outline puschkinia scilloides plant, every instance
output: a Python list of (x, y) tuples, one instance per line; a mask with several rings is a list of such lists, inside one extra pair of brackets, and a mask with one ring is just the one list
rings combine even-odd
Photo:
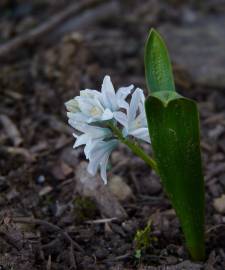
[[(75, 148), (81, 145), (85, 145), (84, 150), (84, 154), (89, 161), (88, 168), (89, 173), (93, 175), (97, 173), (98, 168), (100, 168), (101, 177), (106, 184), (107, 182), (107, 175), (106, 173), (109, 157), (112, 151), (117, 147), (119, 142), (121, 142), (128, 146), (133, 152), (145, 161), (148, 165), (154, 169), (156, 169), (155, 161), (146, 154), (139, 145), (137, 140), (141, 140), (150, 143), (150, 140), (147, 126), (147, 122), (144, 105), (145, 100), (143, 92), (139, 87), (135, 89), (133, 85), (126, 87), (121, 87), (116, 92), (109, 76), (105, 76), (102, 84), (101, 91), (88, 89), (80, 91), (80, 95), (69, 101), (65, 104), (68, 111), (67, 115), (69, 119), (69, 123), (77, 132), (73, 134), (76, 139), (74, 146)], [(130, 96), (130, 103), (127, 102), (128, 96)]]
[[(162, 39), (155, 30), (151, 30), (145, 46), (145, 72), (149, 96), (145, 99), (143, 92), (140, 88), (136, 88), (132, 85), (115, 90), (109, 76), (104, 76), (101, 91), (87, 89), (80, 91), (80, 95), (66, 102), (67, 114), (70, 124), (75, 130), (74, 136), (76, 140), (74, 148), (84, 145), (84, 154), (89, 161), (88, 170), (90, 174), (95, 175), (99, 169), (103, 181), (107, 184), (107, 166), (111, 152), (117, 147), (120, 142), (130, 148), (132, 152), (142, 159), (160, 176), (162, 184), (178, 216), (186, 241), (186, 245), (193, 260), (199, 261), (204, 260), (205, 254), (204, 227), (204, 184), (201, 161), (199, 130), (199, 120), (197, 107), (195, 102), (180, 95), (176, 92), (171, 65), (167, 49)], [(141, 146), (140, 141), (151, 143), (154, 159), (147, 154)]]

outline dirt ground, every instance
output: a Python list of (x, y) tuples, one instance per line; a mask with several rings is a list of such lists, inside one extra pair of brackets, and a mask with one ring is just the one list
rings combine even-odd
[[(63, 20), (56, 26), (37, 37), (10, 48), (0, 46), (0, 239), (0, 269), (31, 270), (41, 269), (54, 270), (122, 269), (157, 270), (190, 269), (225, 270), (225, 114), (225, 59), (224, 52), (214, 47), (215, 55), (210, 49), (218, 44), (225, 49), (225, 42), (208, 41), (207, 31), (201, 39), (203, 45), (208, 46), (206, 56), (199, 58), (204, 47), (197, 44), (194, 25), (198, 23), (199, 17), (203, 21), (202, 30), (211, 28), (208, 18), (214, 18), (215, 23), (220, 18), (225, 18), (225, 1), (153, 1), (85, 1), (53, 0), (30, 1), (26, 0), (10, 1), (5, 0), (0, 2), (0, 43), (4, 44), (31, 31), (71, 6), (78, 5), (88, 2), (86, 6)], [(144, 42), (151, 26), (164, 33), (171, 49), (186, 45), (191, 43), (197, 52), (190, 59), (189, 50), (171, 53), (177, 88), (180, 93), (197, 101), (199, 106), (201, 126), (201, 141), (206, 193), (206, 233), (207, 261), (200, 263), (192, 263), (183, 244), (183, 238), (178, 221), (156, 175), (140, 160), (122, 146), (113, 153), (110, 163), (109, 184), (105, 187), (98, 177), (90, 177), (85, 170), (86, 165), (82, 149), (72, 150), (73, 140), (72, 131), (67, 124), (64, 102), (78, 94), (80, 89), (91, 88), (98, 89), (105, 74), (110, 74), (116, 87), (133, 84), (144, 89), (147, 96), (144, 75), (143, 58)], [(144, 228), (151, 221), (150, 245), (138, 258), (134, 239), (137, 231)], [(175, 36), (171, 38), (170, 32), (165, 33), (167, 25), (171, 29), (183, 29), (183, 34), (190, 26), (192, 30), (188, 39), (173, 32)], [(193, 75), (186, 63), (204, 61), (204, 74), (197, 68)], [(216, 55), (218, 60), (214, 68), (207, 62)], [(142, 145), (147, 151), (151, 151), (148, 145)], [(87, 180), (85, 185), (82, 179)]]

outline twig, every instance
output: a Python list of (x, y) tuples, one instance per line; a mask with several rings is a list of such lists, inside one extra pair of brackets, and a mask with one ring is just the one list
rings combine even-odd
[(71, 268), (69, 269), (76, 270), (77, 268), (76, 260), (74, 254), (73, 247), (71, 244), (70, 249), (70, 258)]
[(218, 229), (222, 227), (225, 227), (225, 224), (218, 224), (216, 225), (215, 225), (211, 227), (206, 231), (206, 235), (210, 234), (211, 232)]
[(85, 222), (85, 223), (90, 224), (103, 224), (108, 223), (119, 219), (115, 217), (112, 218), (107, 218), (103, 219), (91, 220)]
[(53, 16), (47, 21), (35, 28), (26, 33), (11, 40), (0, 46), (0, 57), (5, 55), (21, 47), (25, 44), (28, 44), (36, 41), (46, 34), (47, 33), (51, 31), (55, 28), (60, 24), (71, 17), (72, 16), (84, 10), (85, 9), (93, 7), (102, 2), (104, 1), (102, 0), (82, 0), (84, 1), (77, 2), (77, 1), (69, 6), (65, 9), (59, 13)]
[(14, 147), (6, 146), (2, 146), (1, 145), (0, 150), (9, 154), (10, 155), (20, 155), (24, 157), (28, 162), (34, 162), (36, 159), (36, 155), (31, 153), (30, 152), (30, 151), (22, 147)]
[(72, 246), (73, 246), (78, 250), (81, 252), (85, 252), (84, 251), (81, 246), (76, 243), (69, 235), (69, 234), (62, 229), (56, 225), (44, 220), (37, 219), (24, 217), (18, 217), (16, 218), (12, 218), (13, 222), (17, 223), (21, 223), (34, 224), (41, 225), (49, 228), (53, 230), (61, 233), (64, 238), (70, 242)]
[(128, 258), (132, 256), (132, 253), (126, 253), (126, 254), (112, 258), (103, 260), (103, 262), (114, 262), (123, 260)]
[(51, 270), (51, 255), (50, 256), (49, 254), (48, 259), (46, 267), (46, 270)]
[(52, 249), (59, 241), (59, 239), (57, 238), (55, 239), (54, 239), (50, 242), (41, 246), (42, 249)]

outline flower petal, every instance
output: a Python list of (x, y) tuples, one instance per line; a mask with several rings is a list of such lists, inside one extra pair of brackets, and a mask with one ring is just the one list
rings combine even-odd
[(108, 109), (105, 109), (101, 117), (101, 120), (106, 121), (104, 120), (109, 120), (113, 118), (113, 114), (110, 109), (106, 108)]
[(87, 134), (83, 134), (79, 136), (78, 136), (74, 145), (74, 148), (79, 147), (81, 145), (83, 145), (87, 143), (90, 138)]
[(116, 93), (117, 104), (119, 108), (121, 108), (128, 109), (129, 105), (128, 104), (125, 100), (127, 97), (131, 92), (131, 91), (134, 87), (134, 85), (131, 85), (127, 87), (123, 87), (119, 88), (117, 92)]
[(142, 128), (146, 128), (147, 126), (147, 121), (146, 117), (144, 113), (143, 113), (141, 114), (140, 114), (132, 121), (128, 127), (128, 131), (129, 133), (137, 129)]
[(128, 98), (127, 97), (131, 92), (131, 91), (134, 87), (133, 83), (132, 85), (125, 87), (121, 87), (118, 89), (116, 94), (117, 98), (124, 99)]
[(110, 109), (112, 111), (116, 110), (117, 105), (116, 102), (116, 96), (114, 88), (110, 78), (110, 76), (106, 75), (103, 80), (101, 91), (102, 95), (102, 100), (104, 107)]
[(76, 127), (77, 130), (87, 134), (93, 139), (95, 139), (104, 138), (112, 135), (112, 133), (110, 129), (108, 128), (104, 128), (102, 127), (89, 125), (84, 123), (85, 124), (78, 124)]
[(123, 128), (122, 133), (124, 137), (126, 137), (130, 134), (128, 134), (128, 129), (127, 128)]
[(77, 123), (86, 122), (88, 121), (89, 117), (80, 112), (75, 113), (67, 112), (67, 116), (69, 119), (68, 121), (71, 126), (75, 128), (76, 128), (75, 126)]
[(88, 141), (85, 147), (84, 148), (84, 152), (86, 159), (89, 159), (90, 158), (90, 154), (93, 148), (98, 142), (98, 140), (88, 140)]
[[(101, 141), (97, 142), (91, 150), (89, 155), (89, 159), (90, 161), (88, 165), (88, 172), (93, 175), (95, 175), (99, 166), (99, 165), (103, 164), (103, 166), (102, 170), (104, 169), (105, 159), (107, 159), (107, 157), (117, 145), (118, 144), (118, 140), (114, 139), (106, 142), (105, 141)], [(104, 173), (102, 171), (103, 175), (104, 177)]]
[(111, 152), (107, 152), (109, 153), (106, 153), (100, 164), (100, 173), (102, 180), (103, 178), (104, 184), (107, 184), (107, 175), (106, 170), (107, 172), (107, 166), (110, 154), (111, 154)]
[(114, 118), (122, 125), (127, 128), (128, 120), (127, 115), (125, 113), (118, 111), (119, 112), (114, 112)]
[(137, 138), (145, 141), (149, 143), (150, 143), (150, 140), (148, 128), (139, 128), (135, 130), (134, 130), (131, 132), (129, 132), (129, 135), (131, 135)]
[(101, 154), (99, 157), (99, 154), (97, 159), (97, 157), (94, 159), (90, 159), (90, 155), (89, 153), (89, 158), (90, 160), (88, 165), (87, 169), (90, 174), (94, 176), (95, 175), (96, 175), (101, 159)]
[(65, 104), (67, 111), (74, 113), (78, 112), (80, 111), (78, 102), (74, 99), (70, 99), (72, 100), (67, 101)]
[(137, 88), (132, 95), (132, 96), (129, 109), (128, 112), (128, 126), (136, 117), (136, 116), (138, 109), (139, 103), (142, 97), (143, 91), (139, 88)]
[(81, 90), (80, 92), (80, 96), (86, 97), (89, 98), (98, 98), (102, 95), (101, 94), (99, 91), (90, 89), (84, 89), (86, 90)]
[(76, 97), (77, 102), (78, 100), (79, 106), (79, 107), (82, 113), (90, 117), (90, 118), (97, 119), (101, 116), (104, 110), (100, 102), (97, 98), (89, 98), (81, 96)]

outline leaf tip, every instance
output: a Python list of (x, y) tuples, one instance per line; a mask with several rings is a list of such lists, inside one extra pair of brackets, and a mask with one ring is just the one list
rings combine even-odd
[(174, 79), (173, 76), (170, 58), (169, 55), (166, 44), (165, 44), (164, 40), (157, 30), (151, 28), (146, 42), (145, 49), (144, 59), (145, 67), (145, 72), (147, 83), (148, 88), (150, 92), (163, 91), (175, 91)]
[(155, 39), (164, 44), (165, 46), (165, 43), (162, 38), (160, 34), (155, 28), (151, 28), (149, 32), (149, 34), (147, 40), (147, 44), (150, 42), (154, 42)]

